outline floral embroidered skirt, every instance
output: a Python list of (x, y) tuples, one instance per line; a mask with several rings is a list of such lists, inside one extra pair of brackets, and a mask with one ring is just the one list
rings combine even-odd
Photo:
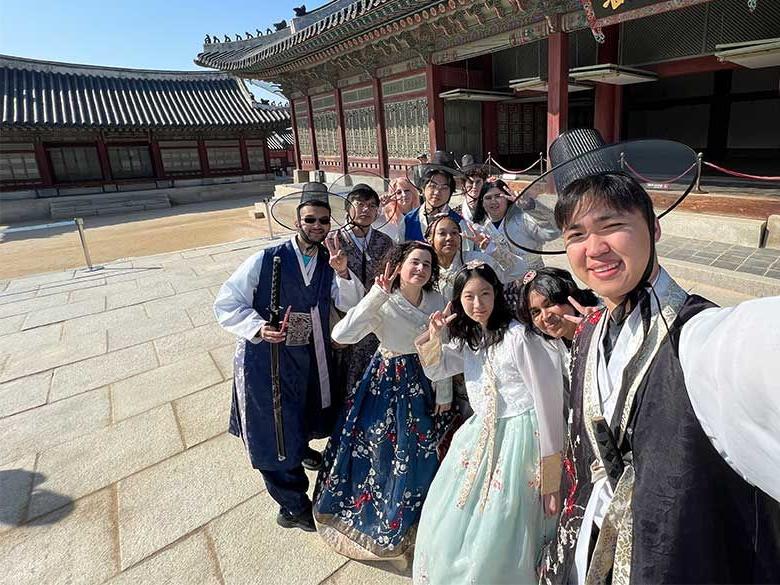
[(472, 489), (463, 500), (461, 494), (472, 451), (478, 444), (482, 422), (482, 416), (474, 415), (456, 432), (451, 446), (431, 487), (421, 515), (414, 555), (414, 585), (507, 584), (529, 584), (538, 582), (536, 569), (543, 546), (554, 534), (556, 519), (544, 517), (540, 492), (540, 461), (536, 415), (533, 409), (516, 416), (498, 419), (496, 426), (493, 474), (484, 509), (480, 511), (480, 498), (488, 467), (487, 457), (482, 458)]
[(449, 415), (433, 416), (435, 401), (430, 381), (425, 377), (417, 355), (409, 354), (386, 358), (377, 352), (372, 359), (362, 379), (347, 400), (343, 425), (338, 425), (325, 450), (324, 463), (315, 487), (314, 514), (320, 535), (339, 553), (352, 558), (364, 560), (394, 559), (403, 556), (414, 543), (416, 529), (423, 503), (438, 466), (437, 445), (446, 431)]

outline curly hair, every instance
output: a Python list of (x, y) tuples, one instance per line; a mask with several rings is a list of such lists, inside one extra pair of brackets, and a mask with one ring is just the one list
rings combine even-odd
[[(388, 264), (394, 268), (398, 267), (404, 262), (413, 251), (418, 249), (426, 251), (431, 255), (431, 275), (428, 281), (422, 288), (426, 291), (432, 291), (439, 278), (439, 267), (437, 257), (435, 251), (431, 245), (425, 242), (413, 240), (414, 241), (408, 241), (395, 245), (388, 250), (383, 259), (382, 264), (383, 270)], [(390, 289), (393, 291), (397, 290), (400, 286), (400, 273), (394, 279)]]
[(473, 223), (482, 223), (487, 217), (487, 213), (484, 207), (484, 197), (491, 189), (496, 188), (514, 198), (514, 195), (507, 184), (503, 180), (499, 179), (494, 181), (485, 181), (482, 186), (476, 205), (473, 216)]
[(462, 237), (462, 232), (460, 224), (448, 214), (441, 213), (434, 217), (433, 221), (430, 222), (425, 232), (424, 237), (427, 242), (429, 242), (435, 253), (434, 238), (436, 227), (443, 221), (448, 220), (455, 225), (461, 238), (461, 244), (458, 251), (460, 257), (461, 265), (463, 262)]
[(550, 337), (538, 329), (533, 322), (529, 299), (531, 292), (536, 292), (555, 305), (572, 305), (568, 299), (569, 295), (582, 306), (595, 306), (599, 304), (599, 298), (589, 289), (580, 289), (571, 275), (567, 270), (551, 267), (546, 267), (535, 271), (535, 276), (521, 286), (518, 296), (517, 315), (519, 320), (527, 325), (535, 333), (549, 339)]
[[(452, 322), (449, 329), (451, 338), (456, 341), (461, 349), (466, 345), (474, 351), (491, 346), (502, 341), (513, 318), (512, 312), (504, 296), (503, 287), (494, 270), (488, 264), (481, 264), (475, 267), (464, 266), (458, 273), (455, 278), (452, 302), (452, 310), (456, 317)], [(494, 295), (494, 301), (493, 310), (488, 319), (487, 326), (484, 332), (481, 325), (467, 315), (461, 303), (461, 295), (467, 283), (474, 277), (480, 277), (493, 287)]]

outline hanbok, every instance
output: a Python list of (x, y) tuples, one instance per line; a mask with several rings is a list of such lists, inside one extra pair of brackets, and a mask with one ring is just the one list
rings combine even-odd
[(414, 559), (414, 584), (452, 585), (463, 584), (535, 584), (537, 566), (544, 544), (554, 535), (555, 519), (544, 516), (541, 494), (556, 491), (560, 474), (560, 454), (564, 440), (564, 424), (562, 416), (562, 376), (560, 358), (548, 343), (514, 320), (500, 343), (474, 352), (466, 344), (462, 350), (453, 342), (443, 346), (437, 338), (419, 347), (426, 372), (433, 380), (464, 371), (468, 393), (475, 413), (455, 434), (451, 447), (430, 489), (421, 517)]
[(324, 454), (324, 464), (318, 478), (314, 500), (314, 514), (320, 536), (339, 553), (352, 558), (367, 560), (393, 559), (403, 556), (413, 544), (419, 516), (431, 482), (439, 466), (437, 447), (447, 428), (449, 414), (433, 415), (435, 403), (450, 403), (452, 395), (450, 380), (432, 383), (425, 377), (413, 340), (426, 329), (429, 315), (445, 306), (445, 299), (437, 291), (424, 292), (419, 306), (414, 306), (397, 291), (390, 295), (375, 285), (359, 304), (348, 312), (332, 331), (332, 338), (340, 343), (355, 343), (370, 333), (377, 335), (380, 345), (360, 382), (348, 398), (343, 422), (332, 435)]

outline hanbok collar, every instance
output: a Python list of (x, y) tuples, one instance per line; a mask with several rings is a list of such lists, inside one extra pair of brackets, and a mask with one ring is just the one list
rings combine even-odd
[(415, 306), (403, 296), (400, 290), (395, 290), (388, 300), (400, 314), (405, 315), (415, 322), (423, 322), (427, 324), (428, 317), (431, 313), (441, 308), (436, 302), (438, 293), (422, 290), (422, 298), (419, 306)]
[(309, 286), (316, 270), (319, 254), (319, 247), (316, 253), (307, 264), (304, 263), (303, 256), (296, 239), (297, 235), (293, 235), (290, 241), (293, 249), (296, 255), (298, 262), (300, 271), (306, 286)]

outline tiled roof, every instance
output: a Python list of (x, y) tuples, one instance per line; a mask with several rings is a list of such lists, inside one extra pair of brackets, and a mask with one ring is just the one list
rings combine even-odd
[(198, 72), (156, 71), (100, 67), (32, 60), (0, 55), (0, 93), (2, 97), (0, 128), (25, 127), (111, 128), (132, 128), (259, 126), (275, 128), (290, 126), (289, 109), (254, 102), (252, 95), (240, 80), (223, 73)]
[(292, 149), (294, 141), (291, 128), (286, 130), (275, 132), (268, 136), (267, 141), (269, 149), (274, 150), (283, 150)]
[(279, 37), (268, 35), (268, 40), (261, 36), (254, 38), (229, 42), (214, 42), (205, 44), (203, 52), (198, 55), (195, 61), (199, 65), (227, 71), (245, 70), (275, 55), (280, 55), (301, 44), (325, 32), (341, 27), (342, 32), (356, 32), (353, 28), (343, 26), (386, 6), (399, 5), (393, 8), (405, 9), (409, 6), (423, 6), (430, 0), (356, 0), (345, 4), (341, 9), (334, 11), (327, 11), (327, 15), (299, 31)]

